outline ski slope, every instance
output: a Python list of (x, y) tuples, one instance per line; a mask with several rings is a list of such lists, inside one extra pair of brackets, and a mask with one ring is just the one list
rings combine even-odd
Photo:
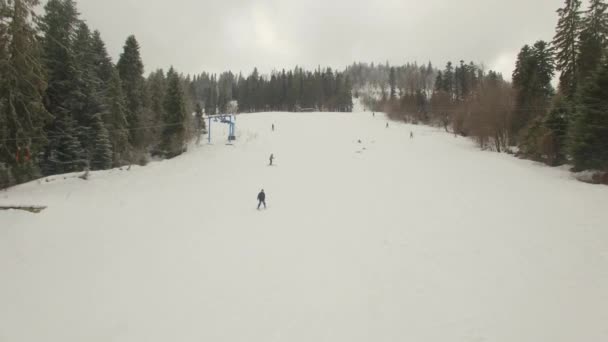
[[(48, 205), (41, 214), (0, 210), (0, 342), (78, 342), (87, 341), (146, 342), (189, 341), (238, 342), (371, 342), (419, 341), (424, 342), (608, 342), (608, 188), (575, 182), (566, 170), (550, 168), (504, 155), (480, 151), (468, 140), (454, 137), (434, 128), (387, 122), (381, 114), (266, 113), (238, 116), (238, 141), (232, 146), (224, 145), (226, 127), (213, 126), (215, 144), (194, 146), (182, 157), (131, 169), (93, 173), (88, 181), (68, 176), (20, 186), (0, 193), (0, 204)], [(268, 210), (256, 211), (256, 195), (262, 187), (267, 193)], [(271, 152), (276, 156), (275, 167), (266, 166)]]

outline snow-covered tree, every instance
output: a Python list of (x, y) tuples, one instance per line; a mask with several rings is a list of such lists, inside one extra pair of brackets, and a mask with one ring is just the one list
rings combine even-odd
[(92, 129), (94, 145), (91, 160), (91, 168), (94, 170), (103, 170), (110, 169), (113, 163), (112, 148), (108, 131), (100, 115), (96, 115), (93, 119)]
[(0, 1), (0, 162), (3, 166), (5, 177), (0, 182), (0, 186), (9, 184), (8, 180), (20, 182), (31, 180), (38, 175), (38, 155), (43, 151), (47, 141), (44, 127), (52, 118), (43, 105), (43, 100), (47, 85), (44, 67), (41, 57), (41, 53), (39, 41), (36, 36), (36, 31), (32, 24), (32, 13), (38, 2), (34, 0), (15, 0), (10, 2)]

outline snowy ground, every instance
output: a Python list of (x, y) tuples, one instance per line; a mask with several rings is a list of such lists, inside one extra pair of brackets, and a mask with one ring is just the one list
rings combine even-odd
[[(470, 141), (453, 137), (433, 128), (392, 123), (386, 130), (384, 118), (363, 114), (269, 114), (239, 116), (239, 141), (233, 146), (226, 146), (218, 134), (215, 146), (203, 145), (174, 160), (125, 171), (95, 173), (88, 182), (75, 178), (28, 184), (0, 193), (0, 204), (49, 205), (48, 209), (39, 215), (15, 211), (0, 211), (0, 342), (74, 342), (91, 341), (168, 342), (210, 341), (369, 342), (407, 341), (438, 342), (608, 342), (608, 188), (576, 182), (565, 170), (553, 169), (499, 154), (478, 151)], [(257, 212), (255, 197), (262, 187), (267, 191), (269, 210)], [(277, 166), (267, 167), (269, 154), (275, 153)]]

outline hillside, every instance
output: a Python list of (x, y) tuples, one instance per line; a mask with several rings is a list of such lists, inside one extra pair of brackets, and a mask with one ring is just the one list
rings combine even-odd
[[(41, 214), (0, 210), (0, 341), (21, 342), (139, 341), (143, 342), (190, 341), (307, 341), (348, 341), (593, 342), (608, 341), (608, 217), (606, 188), (574, 181), (566, 170), (554, 169), (500, 154), (479, 151), (470, 140), (451, 136), (433, 128), (388, 122), (381, 114), (267, 113), (238, 116), (237, 143), (224, 145), (225, 127), (214, 126), (214, 145), (192, 146), (185, 155), (139, 168), (94, 172), (88, 181), (60, 175), (0, 192), (0, 205), (48, 205)], [(269, 209), (257, 211), (256, 195), (262, 188), (266, 190)], [(270, 153), (276, 155), (275, 166), (267, 166)]]

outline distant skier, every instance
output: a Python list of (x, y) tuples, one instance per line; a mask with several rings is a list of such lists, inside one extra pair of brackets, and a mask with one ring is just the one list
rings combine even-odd
[(275, 129), (275, 126), (273, 122), (272, 126), (272, 130), (274, 133)]
[(373, 117), (375, 117), (375, 112), (373, 112)]
[(266, 196), (264, 191), (263, 188), (259, 194), (258, 194), (257, 198), (259, 202), (257, 209), (258, 209), (258, 211), (263, 203), (265, 210), (266, 208), (266, 204), (265, 200)]
[(414, 138), (414, 134), (412, 130), (410, 133), (410, 139), (413, 139)]
[(389, 123), (387, 122), (386, 124), (386, 128), (389, 128)]
[(272, 166), (273, 164), (274, 159), (274, 155), (272, 153), (269, 159), (270, 163), (269, 162), (269, 166)]

